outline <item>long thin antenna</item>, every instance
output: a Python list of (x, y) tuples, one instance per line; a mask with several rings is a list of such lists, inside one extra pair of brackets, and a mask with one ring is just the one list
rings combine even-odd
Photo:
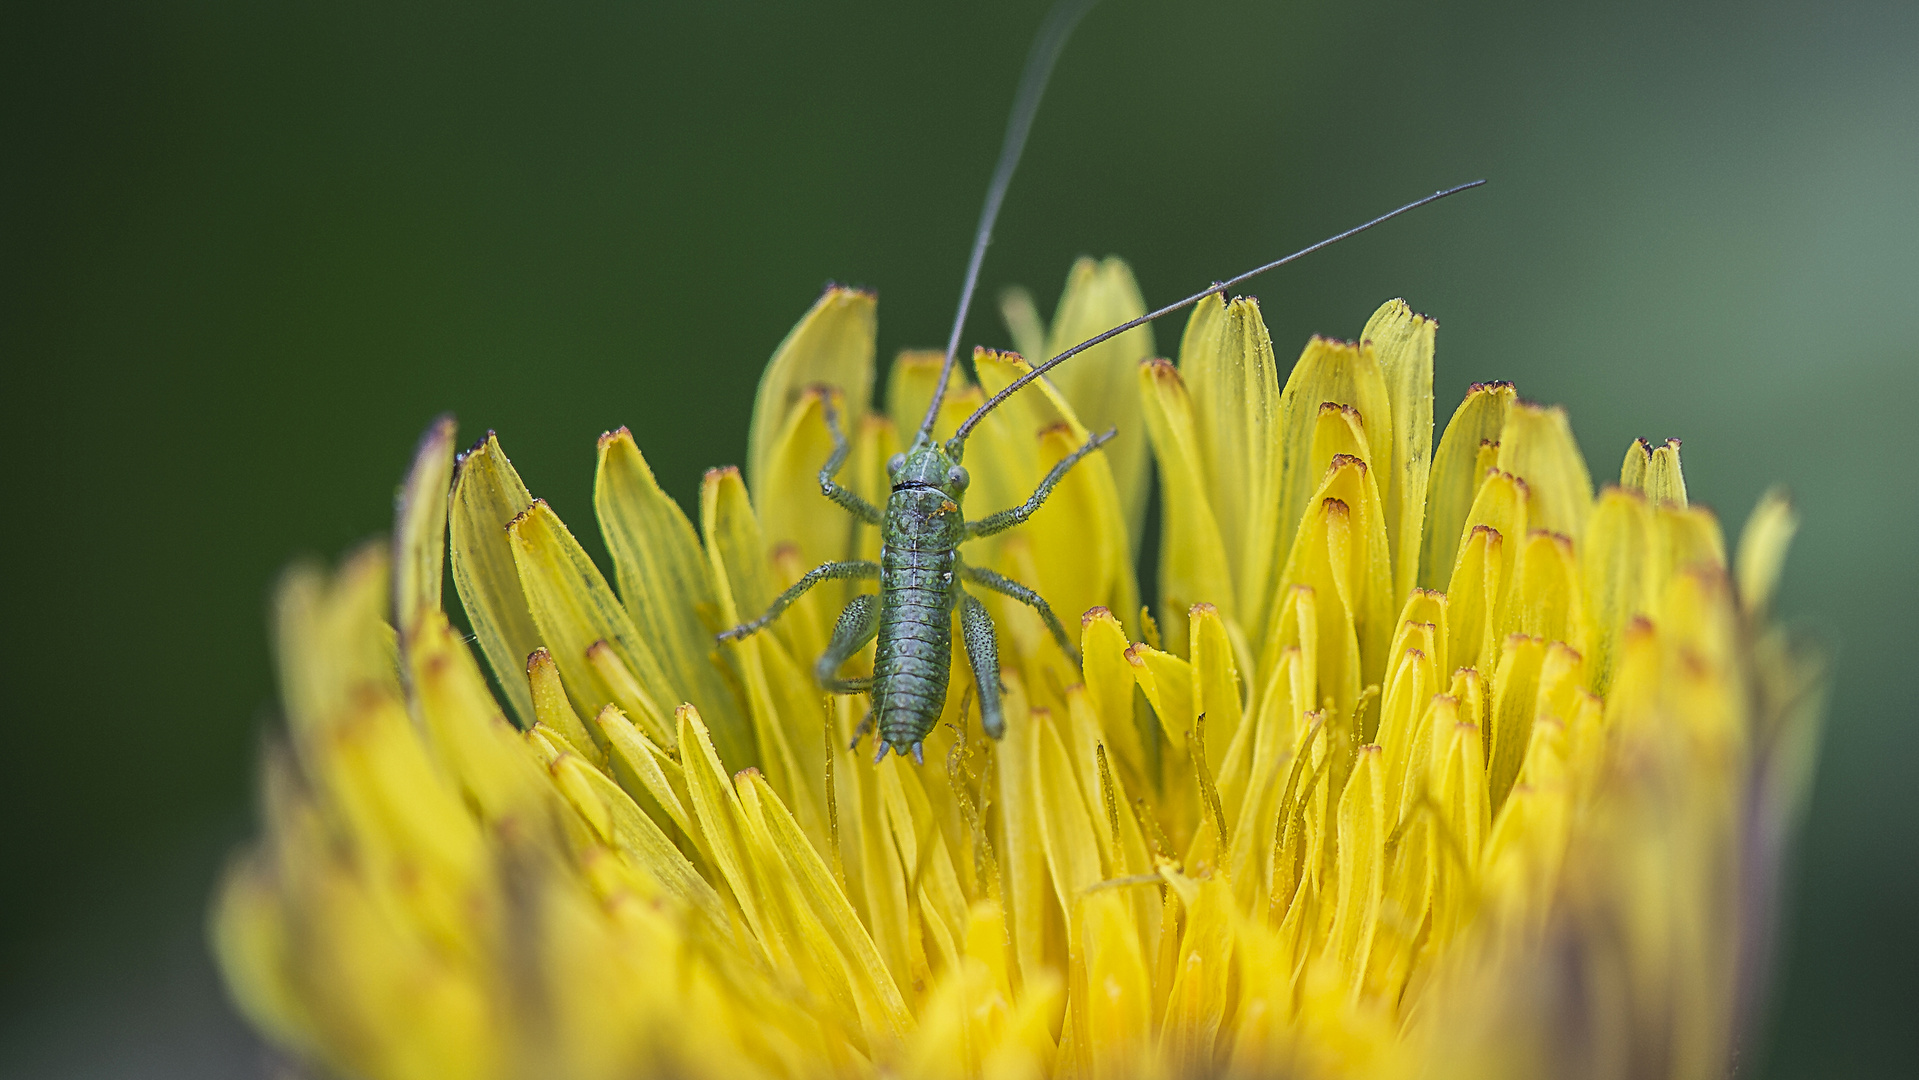
[(980, 406), (956, 430), (952, 440), (962, 442), (983, 417), (1013, 394), (1070, 357), (1122, 333), (1194, 304), (1213, 293), (1225, 293), (1238, 284), (1376, 226), (1402, 214), (1463, 191), (1484, 185), (1487, 180), (1481, 179), (1436, 192), (1298, 251), (1222, 282), (1218, 282), (1191, 296), (1112, 328), (1069, 348), (1016, 379)]
[(958, 347), (994, 224), (1020, 158), (1046, 84), (1072, 30), (1098, 0), (1059, 0), (1047, 15), (1030, 48), (1020, 80), (998, 160), (978, 222), (957, 312), (945, 351), (940, 377), (920, 429), (920, 435), (930, 435), (955, 363)]

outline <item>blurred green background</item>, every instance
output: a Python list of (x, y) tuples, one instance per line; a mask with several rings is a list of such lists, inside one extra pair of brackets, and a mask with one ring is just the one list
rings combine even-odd
[[(629, 424), (673, 495), (690, 500), (704, 466), (739, 461), (758, 368), (829, 278), (879, 289), (881, 355), (941, 341), (1012, 88), (1041, 7), (1031, 2), (806, 5), (183, 3), (126, 5), (9, 3), (1, 14), (4, 457), (15, 524), (4, 531), (6, 753), (0, 755), (0, 1070), (17, 1076), (253, 1076), (269, 1060), (226, 1008), (200, 935), (208, 883), (230, 846), (249, 834), (254, 751), (274, 709), (263, 612), (276, 574), (295, 555), (333, 555), (385, 528), (392, 490), (417, 432), (438, 410), (455, 410), (467, 440), (495, 427), (526, 478), (598, 550), (589, 505), (595, 435)], [(1483, 175), (1493, 183), (1257, 282), (1275, 341), (1289, 357), (1312, 331), (1348, 337), (1391, 295), (1439, 318), (1440, 423), (1471, 380), (1510, 377), (1529, 398), (1568, 404), (1596, 476), (1611, 476), (1630, 437), (1682, 435), (1690, 490), (1736, 529), (1764, 485), (1790, 482), (1807, 518), (1785, 582), (1782, 609), (1838, 645), (1831, 723), (1799, 858), (1782, 983), (1754, 1076), (1919, 1075), (1919, 724), (1919, 559), (1919, 6), (1912, 3), (1113, 3), (1090, 17), (1059, 67), (985, 269), (986, 296), (1023, 281), (1048, 309), (1076, 254), (1130, 258), (1149, 300), (1161, 303), (1440, 186)], [(990, 300), (970, 325), (968, 341), (1007, 342)]]

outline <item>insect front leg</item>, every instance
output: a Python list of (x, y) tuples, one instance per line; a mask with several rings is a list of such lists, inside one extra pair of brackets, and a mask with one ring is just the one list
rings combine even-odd
[(874, 680), (870, 677), (840, 679), (835, 676), (842, 665), (877, 635), (881, 598), (871, 594), (863, 594), (852, 599), (841, 613), (825, 652), (818, 659), (815, 669), (816, 678), (821, 687), (833, 693), (851, 694), (865, 692), (871, 688)]
[(963, 579), (1012, 598), (1035, 609), (1060, 647), (1077, 667), (1080, 661), (1076, 647), (1048, 603), (1032, 589), (988, 569), (963, 564), (959, 570)]
[(981, 602), (970, 594), (959, 589), (961, 625), (967, 653), (972, 668), (980, 702), (983, 729), (990, 738), (999, 739), (1004, 735), (1005, 725), (1001, 701), (1002, 694), (998, 661), (995, 625)]
[(717, 639), (722, 642), (738, 640), (758, 631), (776, 618), (788, 607), (813, 586), (828, 580), (863, 579), (877, 579), (880, 569), (878, 563), (866, 559), (826, 563), (806, 573), (801, 579), (775, 599), (764, 614), (753, 620), (728, 629), (717, 635)]
[(1090, 437), (1087, 442), (1057, 463), (1040, 483), (1032, 495), (1023, 504), (966, 524), (967, 539), (992, 535), (1013, 527), (1025, 521), (1040, 508), (1055, 486), (1072, 466), (1116, 435), (1116, 429), (1109, 429), (1103, 433)]
[(836, 477), (850, 453), (850, 444), (840, 426), (838, 414), (830, 394), (822, 394), (822, 403), (825, 420), (834, 442), (834, 449), (817, 476), (822, 494), (863, 521), (876, 526), (883, 523), (883, 513), (858, 494), (838, 483)]

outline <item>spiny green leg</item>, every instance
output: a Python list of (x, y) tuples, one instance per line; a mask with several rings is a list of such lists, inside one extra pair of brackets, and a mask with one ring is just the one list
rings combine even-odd
[(864, 692), (872, 688), (872, 677), (841, 679), (835, 675), (843, 664), (876, 636), (880, 609), (879, 596), (870, 594), (862, 594), (852, 599), (841, 613), (827, 647), (816, 663), (815, 674), (821, 687), (833, 693), (852, 694)]
[(838, 483), (835, 478), (848, 457), (851, 447), (840, 426), (838, 415), (830, 395), (822, 395), (824, 418), (834, 442), (834, 449), (817, 476), (823, 495), (867, 523), (877, 525), (883, 524), (883, 513), (858, 494)]
[(826, 563), (806, 573), (801, 579), (775, 599), (765, 613), (758, 618), (721, 632), (717, 637), (720, 642), (737, 640), (756, 632), (772, 621), (809, 589), (823, 581), (851, 579), (877, 579), (881, 568), (877, 562), (863, 560)]
[(1010, 597), (1035, 609), (1058, 644), (1075, 665), (1079, 665), (1079, 656), (1073, 642), (1047, 602), (1032, 589), (990, 570), (962, 564), (960, 571), (963, 579)]
[(1053, 467), (1025, 503), (967, 524), (966, 535), (968, 539), (996, 534), (1024, 522), (1040, 508), (1055, 486), (1072, 466), (1116, 435), (1116, 429), (1108, 429), (1105, 433), (1093, 436), (1083, 445), (1064, 458)]
[(1004, 736), (1005, 725), (1001, 704), (1001, 688), (995, 627), (983, 604), (976, 598), (961, 590), (961, 627), (969, 660), (973, 669), (981, 710), (983, 731), (991, 738), (1000, 739)]

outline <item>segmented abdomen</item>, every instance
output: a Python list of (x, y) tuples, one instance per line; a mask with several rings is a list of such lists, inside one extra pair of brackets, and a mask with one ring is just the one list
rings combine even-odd
[(877, 640), (872, 704), (881, 739), (904, 751), (923, 739), (935, 724), (942, 709), (949, 681), (951, 653), (951, 601), (956, 553), (951, 547), (920, 550), (905, 544), (887, 544), (881, 555), (882, 605)]

